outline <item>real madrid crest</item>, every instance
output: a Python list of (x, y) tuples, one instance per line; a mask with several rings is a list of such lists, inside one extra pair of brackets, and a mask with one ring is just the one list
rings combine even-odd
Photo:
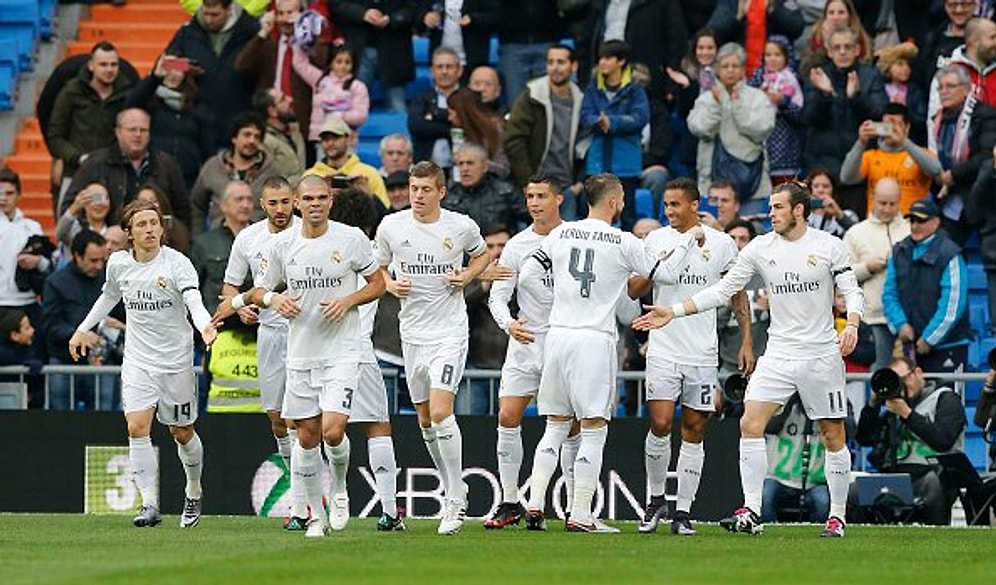
[(708, 262), (711, 260), (711, 251), (708, 249), (702, 249), (701, 252), (701, 256), (703, 260), (703, 261)]
[(442, 242), (442, 246), (444, 250), (448, 251), (452, 249), (453, 247), (453, 242), (452, 238), (448, 237), (445, 237)]
[(330, 256), (330, 260), (335, 263), (340, 263), (343, 259), (342, 253), (337, 250), (333, 250)]
[(818, 263), (818, 258), (815, 254), (811, 254), (807, 256), (806, 260), (806, 264), (811, 267), (816, 267)]
[(156, 279), (156, 286), (161, 290), (166, 290), (167, 286), (168, 286), (168, 282), (165, 276), (159, 275)]

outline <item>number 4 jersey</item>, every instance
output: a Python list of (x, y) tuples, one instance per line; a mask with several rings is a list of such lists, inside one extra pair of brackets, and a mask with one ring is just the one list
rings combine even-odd
[(550, 327), (595, 330), (616, 335), (615, 308), (620, 295), (625, 293), (626, 284), (631, 273), (649, 276), (656, 262), (645, 252), (641, 241), (631, 234), (615, 228), (600, 219), (589, 219), (561, 224), (544, 239), (534, 258), (552, 270), (554, 286), (554, 299), (550, 319)]

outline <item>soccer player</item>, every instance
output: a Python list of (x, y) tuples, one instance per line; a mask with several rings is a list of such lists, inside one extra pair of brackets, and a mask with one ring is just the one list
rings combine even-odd
[[(596, 522), (590, 509), (599, 478), (609, 421), (615, 406), (617, 366), (615, 308), (632, 273), (652, 276), (658, 263), (647, 255), (639, 239), (612, 226), (620, 218), (624, 205), (624, 193), (619, 178), (602, 172), (585, 180), (585, 190), (589, 203), (589, 214), (586, 220), (561, 224), (543, 240), (533, 257), (552, 274), (554, 297), (544, 351), (543, 370), (537, 400), (540, 414), (548, 417), (547, 433), (557, 433), (550, 443), (554, 454), (568, 435), (571, 417), (581, 421), (580, 444), (575, 460), (572, 508), (565, 529), (578, 532), (619, 532)], [(543, 511), (529, 509), (527, 523), (537, 524), (536, 515)], [(692, 237), (687, 237), (685, 246), (691, 246)], [(563, 423), (554, 427), (551, 421)]]
[[(403, 510), (397, 506), (396, 489), (397, 468), (389, 414), (386, 385), (374, 351), (372, 336), (379, 301), (375, 300), (360, 307), (360, 344), (359, 379), (349, 423), (362, 423), (367, 437), (369, 466), (374, 475), (377, 493), (381, 501), (382, 512), (377, 524), (377, 531), (404, 531)], [(375, 200), (359, 189), (351, 188), (337, 192), (330, 219), (361, 229), (368, 238), (372, 237), (380, 217)], [(338, 495), (347, 493), (346, 479), (349, 463), (349, 448), (329, 459), (332, 464), (333, 494), (332, 505), (348, 508), (348, 498), (344, 502)]]
[[(671, 307), (652, 306), (650, 312), (633, 321), (639, 331), (663, 327), (673, 319), (718, 307), (744, 287), (755, 273), (762, 277), (770, 296), (770, 319), (769, 340), (765, 354), (759, 360), (746, 392), (745, 411), (740, 424), (740, 473), (745, 505), (720, 522), (727, 530), (755, 534), (764, 532), (760, 516), (763, 483), (767, 467), (764, 429), (773, 415), (793, 394), (798, 393), (808, 416), (818, 421), (826, 452), (825, 468), (830, 497), (830, 512), (822, 537), (842, 537), (851, 458), (845, 444), (844, 420), (847, 414), (843, 357), (855, 349), (858, 325), (863, 311), (863, 296), (850, 265), (847, 250), (841, 240), (819, 230), (807, 228), (806, 219), (810, 211), (810, 195), (803, 187), (789, 182), (775, 187), (769, 200), (773, 232), (758, 237), (742, 249), (733, 268), (716, 284)], [(847, 324), (839, 334), (835, 331), (832, 311), (835, 285), (846, 298)]]
[[(229, 298), (239, 293), (239, 289), (246, 281), (250, 275), (253, 283), (260, 283), (265, 273), (271, 248), (277, 237), (290, 227), (298, 228), (300, 220), (293, 215), (293, 189), (285, 178), (277, 176), (265, 180), (261, 190), (260, 204), (268, 220), (255, 223), (240, 231), (233, 244), (226, 269), (222, 289), (222, 298)], [(279, 453), (289, 472), (292, 446), (296, 439), (296, 430), (290, 429), (281, 414), (285, 388), (285, 365), (287, 354), (287, 319), (272, 309), (260, 311), (257, 307), (249, 305), (238, 310), (239, 317), (246, 324), (259, 323), (257, 342), (258, 350), (258, 376), (263, 406), (268, 416)], [(289, 530), (304, 530), (309, 514), (298, 497), (295, 502), (285, 527)]]
[[(676, 510), (671, 527), (672, 534), (695, 535), (689, 513), (697, 491), (704, 461), (703, 439), (710, 414), (715, 408), (718, 345), (715, 309), (673, 324), (665, 330), (650, 331), (646, 370), (647, 400), (650, 428), (645, 441), (645, 463), (650, 497), (645, 516), (639, 527), (641, 533), (655, 532), (658, 524), (667, 514), (667, 504), (664, 493), (668, 467), (671, 459), (671, 432), (676, 403), (680, 400), (682, 405), (681, 424), (682, 441), (676, 468), (678, 478)], [(717, 282), (734, 264), (738, 251), (732, 239), (725, 233), (701, 224), (698, 215), (699, 194), (695, 181), (681, 178), (667, 182), (664, 195), (665, 212), (670, 225), (650, 232), (644, 240), (644, 246), (651, 257), (680, 261), (676, 254), (682, 254), (680, 272), (671, 280), (667, 271), (658, 271), (654, 282), (640, 277), (631, 278), (629, 293), (632, 298), (643, 297), (653, 286), (655, 303), (665, 305), (677, 302)], [(740, 367), (749, 373), (753, 360), (748, 298), (742, 290), (733, 295), (733, 305), (744, 335), (740, 355)], [(689, 248), (677, 247), (682, 234), (698, 226), (705, 234), (701, 246)]]
[[(527, 209), (534, 222), (530, 227), (514, 236), (506, 244), (497, 265), (513, 270), (510, 278), (493, 282), (488, 304), (495, 321), (510, 337), (501, 376), (496, 450), (503, 500), (483, 526), (488, 529), (500, 529), (519, 522), (526, 513), (518, 498), (518, 480), (523, 456), (521, 421), (525, 410), (538, 391), (543, 359), (543, 350), (553, 298), (552, 279), (548, 270), (531, 258), (545, 237), (562, 222), (559, 211), (563, 197), (551, 179), (539, 176), (530, 179), (524, 190)], [(517, 317), (512, 317), (509, 306), (514, 293), (519, 310)], [(552, 425), (572, 424), (570, 420)]]
[(205, 344), (210, 346), (216, 335), (216, 330), (202, 301), (195, 269), (186, 257), (163, 244), (164, 231), (162, 215), (156, 205), (135, 200), (123, 209), (122, 221), (130, 246), (113, 254), (107, 262), (104, 290), (69, 341), (70, 355), (77, 361), (99, 342), (93, 329), (120, 301), (124, 302), (128, 325), (121, 375), (122, 406), (128, 426), (130, 460), (134, 479), (142, 499), (140, 511), (133, 521), (136, 527), (156, 527), (162, 520), (159, 510), (156, 455), (150, 436), (153, 416), (167, 426), (176, 443), (186, 477), (185, 499), (180, 519), (182, 529), (198, 525), (202, 508), (203, 445), (193, 426), (198, 416), (197, 386), (193, 366), (193, 338), (187, 316), (188, 310)]
[[(297, 187), (296, 205), (302, 213), (301, 227), (287, 232), (273, 243), (261, 286), (223, 301), (216, 312), (215, 321), (221, 320), (251, 303), (263, 309), (272, 308), (288, 319), (287, 379), (282, 414), (295, 423), (299, 440), (292, 450), (292, 493), (296, 492), (293, 482), (300, 482), (302, 493), (312, 513), (306, 531), (306, 537), (325, 537), (333, 527), (340, 529), (348, 522), (348, 506), (330, 505), (330, 517), (325, 515), (322, 503), (321, 469), (323, 465), (320, 444), (324, 438), (326, 449), (333, 460), (350, 447), (344, 436), (359, 378), (359, 343), (360, 331), (358, 306), (370, 302), (384, 293), (385, 286), (368, 239), (359, 229), (328, 220), (332, 201), (330, 187), (324, 179), (313, 175), (302, 178)], [(366, 280), (366, 286), (359, 287), (360, 275)], [(333, 493), (333, 500), (345, 494)], [(281, 293), (274, 292), (284, 286), (286, 290)]]
[[(488, 267), (489, 257), (479, 227), (467, 216), (440, 208), (440, 203), (446, 192), (444, 172), (434, 162), (422, 161), (412, 167), (409, 183), (411, 208), (386, 216), (377, 230), (376, 245), (379, 260), (390, 292), (401, 299), (399, 318), (406, 378), (426, 446), (441, 476), (445, 497), (438, 534), (456, 534), (465, 518), (467, 489), (462, 480), (462, 436), (452, 409), (463, 373), (468, 347), (468, 318), (462, 289)], [(465, 254), (471, 257), (467, 267), (463, 266)]]

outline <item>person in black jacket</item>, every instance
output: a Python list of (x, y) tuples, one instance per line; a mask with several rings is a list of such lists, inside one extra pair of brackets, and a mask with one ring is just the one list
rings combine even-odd
[[(981, 256), (987, 279), (987, 290), (990, 320), (985, 326), (990, 337), (996, 335), (996, 326), (993, 321), (996, 311), (996, 171), (993, 158), (988, 158), (983, 162), (976, 181), (972, 187), (967, 201), (966, 214), (975, 218), (978, 224), (981, 238)], [(983, 324), (975, 323), (974, 326), (981, 328)], [(996, 157), (996, 146), (993, 152)]]
[(449, 118), (447, 98), (460, 87), (459, 83), (462, 73), (457, 53), (449, 47), (439, 47), (432, 53), (432, 68), (433, 88), (417, 95), (408, 105), (408, 128), (413, 144), (413, 161), (432, 160), (448, 174), (453, 165), (452, 158), (451, 124)]
[(444, 2), (433, 2), (423, 1), (415, 18), (415, 33), (422, 35), (428, 35), (430, 42), (430, 53), (440, 46), (450, 33), (449, 29), (453, 26), (453, 32), (459, 34), (462, 45), (461, 61), (463, 66), (465, 84), (469, 82), (469, 75), (477, 66), (490, 64), (490, 39), (501, 23), (501, 3), (497, 0), (464, 0), (459, 14), (451, 14), (446, 11)]
[(213, 117), (213, 133), (217, 148), (225, 148), (228, 144), (226, 132), (233, 117), (249, 108), (251, 89), (235, 69), (235, 61), (241, 50), (259, 30), (259, 24), (236, 3), (231, 0), (204, 0), (203, 4), (192, 19), (181, 27), (167, 46), (166, 54), (188, 58), (206, 72), (199, 81), (200, 99)]

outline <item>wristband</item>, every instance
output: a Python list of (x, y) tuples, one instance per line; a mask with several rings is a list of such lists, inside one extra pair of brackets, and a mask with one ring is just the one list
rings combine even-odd
[(672, 305), (671, 310), (675, 318), (677, 318), (686, 316), (687, 313), (684, 306), (684, 302)]
[(851, 323), (847, 322), (844, 328), (849, 327), (859, 328), (859, 325)]
[(271, 291), (264, 294), (263, 299), (263, 305), (268, 308), (271, 306), (272, 300), (277, 293)]
[(245, 302), (244, 294), (240, 293), (232, 297), (231, 304), (233, 310), (237, 311), (245, 307), (246, 303)]

